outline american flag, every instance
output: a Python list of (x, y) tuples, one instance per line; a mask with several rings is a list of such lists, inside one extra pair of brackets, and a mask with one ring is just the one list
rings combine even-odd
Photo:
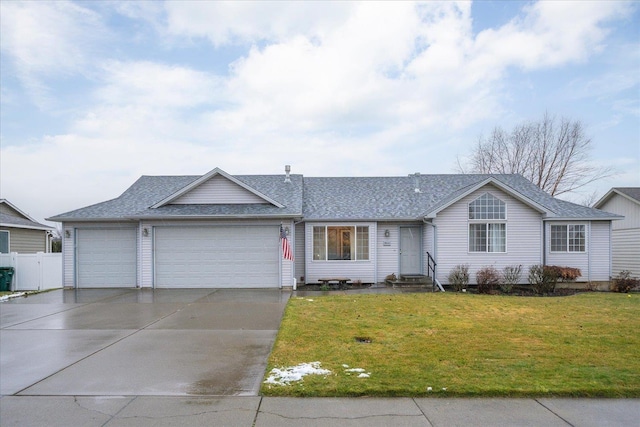
[(282, 249), (283, 257), (283, 259), (288, 259), (286, 260), (294, 261), (293, 251), (292, 253), (291, 247), (287, 239), (286, 234), (282, 226), (280, 226), (280, 237)]

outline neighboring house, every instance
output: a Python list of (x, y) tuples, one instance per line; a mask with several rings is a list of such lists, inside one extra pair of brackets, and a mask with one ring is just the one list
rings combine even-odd
[(5, 199), (0, 199), (0, 253), (8, 253), (15, 252), (23, 254), (27, 254), (41, 252), (50, 252), (53, 227), (46, 226), (35, 221), (35, 220)]
[(612, 224), (612, 272), (614, 276), (624, 270), (631, 271), (632, 276), (640, 279), (640, 187), (627, 187), (623, 188), (613, 188), (602, 197), (595, 205), (596, 208), (601, 209), (624, 216), (624, 220), (616, 221)]
[[(401, 177), (306, 178), (301, 175), (254, 175), (232, 176), (217, 168), (202, 176), (142, 176), (118, 198), (48, 218), (63, 223), (64, 286), (81, 287), (291, 287), (295, 279), (312, 284), (325, 277), (346, 277), (364, 282), (382, 282), (390, 274), (434, 274), (429, 267), (437, 262), (436, 279), (445, 284), (450, 270), (457, 264), (469, 264), (472, 280), (479, 268), (491, 265), (501, 269), (507, 265), (522, 264), (524, 269), (534, 264), (562, 265), (580, 268), (583, 281), (608, 281), (611, 274), (610, 249), (611, 222), (620, 216), (553, 198), (519, 175), (412, 175)], [(281, 227), (296, 255), (294, 261), (282, 259)]]

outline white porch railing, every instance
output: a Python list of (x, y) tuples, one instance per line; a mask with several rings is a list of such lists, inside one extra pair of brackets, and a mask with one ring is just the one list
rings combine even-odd
[(44, 290), (58, 288), (62, 288), (62, 253), (47, 253), (39, 252), (35, 254), (20, 254), (15, 252), (8, 254), (0, 254), (0, 267), (14, 267), (14, 273), (11, 290), (16, 291), (39, 290)]

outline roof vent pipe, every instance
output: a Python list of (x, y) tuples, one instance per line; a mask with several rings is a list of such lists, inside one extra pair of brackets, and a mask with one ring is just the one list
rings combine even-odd
[(287, 183), (291, 182), (290, 176), (291, 166), (289, 165), (285, 165), (285, 178), (284, 182)]
[(420, 176), (421, 176), (419, 172), (417, 172), (413, 175), (414, 179), (414, 192), (417, 193), (421, 193), (420, 186), (419, 187)]

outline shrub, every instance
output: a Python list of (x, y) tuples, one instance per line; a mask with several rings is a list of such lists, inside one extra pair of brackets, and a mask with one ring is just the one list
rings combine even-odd
[(552, 266), (547, 266), (547, 268), (551, 269), (557, 277), (557, 279), (563, 282), (574, 282), (577, 278), (581, 276), (581, 271), (577, 268), (568, 267)]
[(500, 274), (496, 268), (492, 267), (484, 267), (476, 272), (476, 280), (478, 287), (478, 293), (489, 293), (494, 290), (496, 286), (498, 286), (501, 280)]
[(516, 285), (520, 282), (521, 276), (522, 265), (512, 266), (507, 266), (503, 269), (502, 278), (500, 282), (500, 288), (502, 292), (507, 293), (511, 293), (514, 285)]
[(631, 277), (631, 272), (627, 270), (622, 270), (618, 275), (614, 277), (611, 286), (611, 290), (615, 292), (619, 292), (624, 293), (629, 292), (640, 285), (640, 279), (635, 278)]
[(538, 264), (539, 265), (532, 265), (529, 270), (528, 280), (533, 289), (536, 294), (541, 295), (553, 293), (558, 280), (558, 274), (557, 270), (551, 267)]
[(470, 266), (466, 264), (464, 265), (460, 264), (455, 266), (450, 272), (448, 276), (448, 280), (449, 284), (453, 287), (454, 291), (459, 292), (463, 290), (467, 287), (469, 280), (469, 275), (468, 271)]

